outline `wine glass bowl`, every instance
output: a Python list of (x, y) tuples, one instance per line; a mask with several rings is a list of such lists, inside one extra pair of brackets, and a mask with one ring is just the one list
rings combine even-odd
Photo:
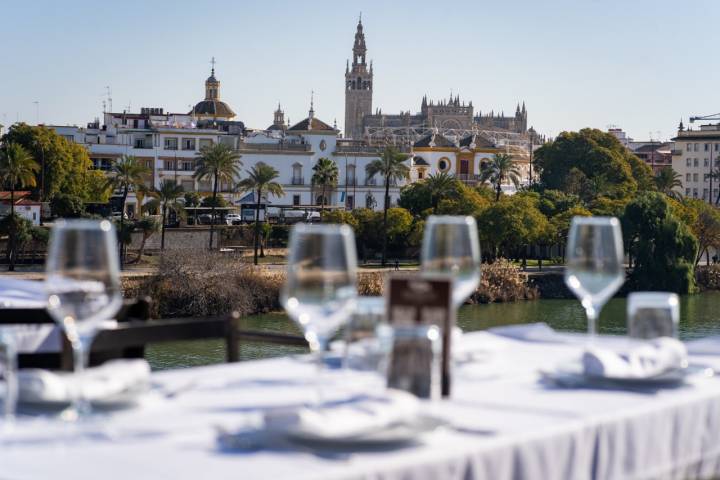
[(588, 319), (588, 331), (591, 337), (596, 334), (596, 322), (601, 309), (623, 284), (625, 279), (623, 242), (619, 219), (612, 217), (581, 217), (577, 216), (572, 219), (568, 239), (564, 277), (566, 285), (578, 297), (586, 311)]
[(474, 218), (469, 216), (443, 216), (431, 215), (426, 221), (421, 252), (421, 268), (424, 273), (448, 274), (453, 277), (452, 304), (456, 308), (462, 305), (476, 290), (480, 281), (480, 269), (481, 257), (477, 226)]
[(288, 262), (286, 283), (281, 291), (281, 302), (289, 316), (301, 329), (311, 349), (315, 354), (319, 372), (322, 371), (322, 357), (330, 339), (350, 318), (354, 310), (357, 297), (356, 274), (357, 265), (354, 235), (352, 229), (346, 225), (322, 225), (296, 224), (291, 232), (288, 250)]

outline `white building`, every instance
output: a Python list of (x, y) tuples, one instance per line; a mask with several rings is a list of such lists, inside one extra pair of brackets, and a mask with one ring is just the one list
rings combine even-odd
[(688, 197), (708, 200), (710, 195), (713, 201), (717, 200), (720, 187), (718, 180), (710, 178), (709, 173), (720, 166), (720, 123), (716, 124), (703, 125), (695, 130), (689, 128), (685, 129), (681, 121), (676, 138), (671, 139), (675, 142), (675, 147), (672, 151), (672, 167), (681, 177), (683, 185), (680, 192)]
[[(263, 130), (247, 130), (242, 122), (232, 120), (236, 116), (229, 106), (220, 100), (220, 84), (213, 70), (205, 85), (205, 98), (188, 113), (167, 113), (159, 108), (142, 108), (140, 113), (105, 113), (102, 126), (99, 119), (84, 128), (72, 126), (52, 126), (58, 134), (87, 147), (96, 169), (109, 170), (114, 161), (125, 155), (131, 155), (144, 162), (151, 172), (146, 185), (159, 187), (163, 181), (172, 180), (189, 192), (197, 192), (202, 196), (211, 194), (211, 181), (198, 182), (193, 177), (198, 153), (205, 146), (223, 143), (240, 153), (241, 178), (255, 165), (264, 163), (278, 170), (277, 182), (282, 185), (285, 193), (281, 198), (268, 197), (268, 207), (319, 206), (323, 201), (321, 189), (312, 185), (313, 166), (323, 157), (333, 160), (338, 168), (338, 185), (326, 194), (325, 205), (331, 208), (384, 208), (384, 180), (380, 175), (370, 179), (366, 173), (366, 166), (381, 156), (383, 147), (369, 145), (363, 141), (342, 139), (339, 130), (316, 117), (312, 102), (307, 118), (291, 126), (286, 124), (284, 113), (280, 107), (274, 112), (273, 124)], [(483, 166), (495, 153), (504, 152), (511, 153), (519, 163), (523, 180), (528, 178), (528, 154), (513, 147), (495, 145), (494, 141), (479, 134), (472, 134), (462, 138), (446, 137), (438, 133), (432, 133), (416, 140), (412, 146), (403, 147), (403, 151), (408, 157), (406, 163), (411, 169), (410, 182), (421, 180), (432, 174), (446, 172), (469, 184), (477, 184)], [(246, 193), (233, 190), (239, 178), (233, 183), (220, 185), (220, 193), (235, 205), (254, 202)], [(401, 189), (408, 181), (403, 180), (392, 183), (389, 194), (391, 207), (397, 203)], [(137, 197), (131, 192), (126, 203), (127, 211), (131, 216), (138, 211)], [(514, 187), (509, 184), (502, 188), (508, 193), (514, 193)]]

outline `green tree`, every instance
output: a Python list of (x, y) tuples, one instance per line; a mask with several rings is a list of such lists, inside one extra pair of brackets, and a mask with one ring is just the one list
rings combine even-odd
[(13, 213), (6, 216), (0, 220), (0, 234), (7, 235), (8, 239), (6, 253), (6, 258), (9, 265), (8, 270), (13, 272), (19, 253), (32, 238), (32, 223), (28, 220), (16, 214)]
[(502, 198), (481, 212), (478, 218), (479, 231), (481, 243), (489, 246), (490, 253), (495, 258), (502, 254), (516, 258), (520, 256), (522, 248), (548, 238), (551, 227), (546, 217), (538, 209), (538, 201), (530, 196), (515, 195)]
[[(107, 189), (113, 191), (121, 191), (121, 206), (119, 232), (125, 232), (125, 222), (124, 221), (127, 197), (131, 189), (137, 191), (144, 187), (145, 181), (151, 170), (133, 156), (125, 155), (113, 163), (105, 183)], [(124, 250), (122, 241), (120, 247), (121, 251), (120, 254), (121, 266), (124, 261)]]
[(334, 210), (326, 213), (323, 219), (323, 223), (338, 224), (346, 224), (352, 227), (356, 234), (359, 224), (357, 218), (352, 214), (354, 213), (344, 210)]
[(691, 210), (690, 214), (690, 218), (687, 224), (698, 241), (698, 249), (694, 264), (697, 265), (700, 261), (703, 255), (708, 254), (710, 248), (720, 246), (720, 209), (702, 200), (694, 199), (686, 199), (684, 205)]
[(256, 198), (255, 227), (254, 236), (254, 264), (258, 265), (258, 249), (260, 238), (260, 226), (259, 213), (263, 195), (269, 194), (278, 197), (284, 195), (283, 187), (275, 180), (279, 175), (278, 171), (274, 168), (264, 163), (258, 163), (247, 171), (248, 177), (240, 181), (237, 186), (240, 191), (253, 191)]
[(417, 181), (403, 186), (400, 190), (400, 195), (397, 203), (399, 207), (406, 208), (414, 217), (426, 217), (432, 210), (432, 196), (427, 184), (423, 181)]
[(211, 209), (211, 223), (209, 241), (209, 249), (212, 250), (216, 215), (215, 211), (219, 182), (223, 182), (230, 183), (240, 176), (240, 155), (234, 151), (227, 145), (218, 143), (201, 149), (197, 156), (196, 168), (193, 177), (199, 180), (211, 180), (213, 183), (213, 189), (212, 193), (213, 203)]
[(520, 183), (520, 172), (512, 156), (504, 153), (498, 153), (493, 156), (492, 161), (487, 164), (481, 173), (481, 181), (490, 183), (495, 189), (495, 199), (496, 203), (500, 199), (501, 191), (501, 186), (504, 181), (508, 180), (512, 182), (517, 189)]
[(187, 207), (194, 207), (199, 206), (201, 200), (199, 194), (196, 192), (186, 192), (184, 195), (184, 205)]
[(652, 188), (652, 173), (649, 167), (634, 155), (611, 134), (595, 129), (583, 129), (578, 132), (562, 132), (555, 140), (544, 145), (534, 154), (534, 165), (539, 174), (542, 187), (580, 195), (586, 204), (590, 204), (598, 197), (606, 197), (613, 200), (623, 199), (628, 200), (637, 192)]
[(661, 169), (654, 178), (654, 182), (658, 191), (674, 199), (680, 199), (681, 195), (678, 193), (678, 189), (682, 187), (683, 185), (680, 174), (674, 171), (673, 167), (666, 167)]
[(402, 180), (409, 179), (410, 173), (410, 169), (405, 163), (408, 156), (397, 151), (395, 148), (388, 146), (384, 150), (380, 158), (372, 161), (366, 167), (366, 174), (369, 178), (373, 178), (378, 174), (384, 176), (384, 183), (385, 191), (383, 211), (383, 228), (382, 266), (386, 266), (387, 256), (388, 216), (388, 210), (390, 207), (390, 199), (389, 190), (392, 183)]
[(337, 164), (328, 158), (323, 157), (318, 159), (317, 163), (312, 167), (313, 173), (311, 180), (312, 187), (320, 187), (321, 191), (321, 217), (323, 216), (325, 206), (327, 202), (327, 190), (335, 188), (338, 182), (339, 174)]
[[(710, 173), (708, 174), (708, 178), (720, 184), (720, 154), (715, 160), (715, 167), (712, 167)], [(720, 205), (720, 189), (718, 189), (718, 194), (715, 200), (715, 205)], [(712, 191), (710, 194), (710, 202), (712, 202)]]
[(52, 129), (42, 126), (31, 126), (24, 123), (19, 123), (12, 126), (3, 138), (6, 143), (17, 143), (23, 146), (42, 167), (35, 172), (36, 182), (33, 191), (33, 196), (44, 201), (50, 201), (56, 195), (60, 193), (77, 196), (84, 202), (107, 202), (110, 193), (105, 189), (104, 176), (103, 172), (94, 169), (86, 147), (67, 140)]
[(0, 150), (0, 183), (10, 191), (10, 212), (8, 224), (8, 249), (9, 271), (14, 271), (15, 262), (20, 244), (19, 228), (21, 223), (15, 214), (15, 192), (17, 188), (34, 187), (36, 183), (35, 175), (40, 168), (29, 153), (20, 145), (15, 143), (7, 143)]
[(438, 213), (445, 215), (464, 215), (477, 216), (486, 208), (490, 205), (491, 201), (476, 189), (470, 187), (459, 181), (456, 181), (454, 189), (448, 197), (441, 201), (438, 207)]
[(61, 193), (57, 193), (51, 200), (50, 204), (53, 215), (63, 218), (79, 218), (83, 216), (85, 212), (84, 204), (81, 198), (75, 195)]
[(687, 227), (673, 215), (670, 204), (666, 196), (658, 192), (647, 192), (640, 195), (628, 204), (622, 217), (622, 225), (626, 248), (635, 261), (629, 280), (630, 287), (635, 290), (653, 290), (672, 291), (681, 294), (695, 292), (694, 264), (698, 248), (697, 240)]
[(175, 183), (174, 181), (166, 179), (162, 181), (160, 188), (154, 188), (150, 191), (150, 195), (153, 199), (150, 203), (151, 206), (159, 208), (161, 212), (161, 250), (164, 250), (165, 242), (165, 233), (167, 221), (167, 216), (168, 212), (175, 212), (176, 215), (180, 215), (184, 210), (184, 206), (180, 199), (184, 195), (184, 190), (182, 186)]
[(437, 214), (440, 202), (452, 194), (456, 191), (458, 182), (455, 177), (445, 172), (441, 172), (437, 174), (430, 174), (423, 182), (429, 191), (430, 195), (433, 214)]

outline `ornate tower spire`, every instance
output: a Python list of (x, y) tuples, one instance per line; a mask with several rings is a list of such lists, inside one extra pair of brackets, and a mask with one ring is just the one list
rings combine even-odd
[(274, 116), (273, 125), (280, 127), (283, 127), (285, 123), (284, 115), (284, 111), (282, 110), (281, 105), (279, 102), (278, 105), (277, 109), (274, 113)]
[(213, 56), (210, 62), (212, 66), (211, 71), (211, 75), (207, 79), (205, 83), (205, 100), (219, 100), (219, 91), (220, 83), (215, 77), (215, 71), (214, 67), (216, 62)]
[(356, 31), (354, 44), (353, 49), (353, 66), (358, 65), (366, 65), (366, 52), (367, 50), (365, 42), (365, 35), (364, 37), (362, 22), (360, 17), (357, 27)]
[(345, 138), (361, 139), (364, 131), (364, 116), (372, 113), (373, 68), (371, 61), (369, 69), (367, 63), (367, 50), (361, 15), (360, 15), (355, 32), (353, 48), (353, 61), (351, 65), (346, 64), (345, 83)]
[(314, 90), (311, 90), (311, 97), (310, 101), (309, 118), (311, 121), (314, 117)]

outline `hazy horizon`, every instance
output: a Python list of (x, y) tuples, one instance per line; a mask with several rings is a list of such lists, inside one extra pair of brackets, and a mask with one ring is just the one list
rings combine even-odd
[(7, 125), (19, 120), (35, 124), (38, 101), (40, 123), (83, 125), (101, 115), (106, 85), (111, 87), (114, 111), (158, 106), (173, 112), (186, 112), (204, 96), (204, 82), (210, 71), (210, 57), (217, 58), (216, 75), (221, 82), (221, 96), (249, 128), (264, 128), (272, 123), (272, 113), (279, 101), (293, 124), (307, 116), (311, 90), (315, 91), (316, 117), (344, 126), (344, 74), (360, 10), (375, 76), (373, 107), (388, 113), (419, 110), (423, 94), (436, 101), (458, 93), (463, 101), (472, 101), (476, 111), (513, 114), (517, 103), (526, 102), (529, 126), (551, 137), (564, 130), (617, 125), (635, 139), (671, 138), (680, 119), (720, 112), (711, 84), (720, 72), (713, 49), (716, 38), (711, 20), (720, 14), (720, 5), (707, 0), (685, 5), (664, 1), (555, 1), (543, 4), (521, 0), (499, 4), (462, 0), (447, 6), (433, 2), (380, 2), (342, 3), (319, 1), (301, 5), (283, 0), (270, 4), (251, 2), (222, 6), (192, 2), (124, 2), (121, 8), (100, 10), (97, 3), (82, 1), (62, 4), (47, 1), (8, 4), (3, 7), (4, 28), (0, 33), (0, 123)]

